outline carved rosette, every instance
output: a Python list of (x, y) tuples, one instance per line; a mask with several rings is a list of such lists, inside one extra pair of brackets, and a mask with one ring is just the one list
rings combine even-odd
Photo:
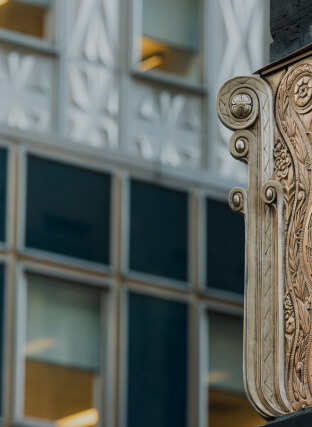
[(272, 72), (267, 79), (243, 77), (230, 80), (220, 89), (217, 100), (217, 109), (220, 120), (229, 128), (235, 131), (229, 143), (231, 155), (249, 166), (248, 192), (236, 188), (230, 193), (229, 201), (233, 210), (245, 215), (246, 232), (245, 317), (244, 371), (246, 392), (257, 411), (267, 419), (312, 406), (312, 183), (312, 61), (306, 59)]

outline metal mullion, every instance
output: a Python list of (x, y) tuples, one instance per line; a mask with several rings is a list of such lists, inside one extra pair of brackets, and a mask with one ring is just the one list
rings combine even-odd
[(198, 427), (207, 427), (208, 423), (208, 413), (209, 407), (207, 403), (207, 393), (209, 393), (209, 386), (207, 383), (207, 376), (209, 372), (209, 318), (207, 308), (205, 305), (201, 304), (200, 303), (198, 312), (199, 330), (199, 362), (198, 366), (199, 384), (198, 417)]
[(78, 258), (76, 258), (64, 255), (39, 249), (31, 248), (26, 247), (25, 242), (22, 248), (18, 248), (17, 256), (19, 260), (34, 261), (43, 264), (45, 263), (51, 266), (54, 266), (72, 269), (74, 271), (78, 271), (85, 272), (89, 271), (104, 277), (110, 277), (112, 271), (111, 266), (98, 263)]
[(199, 266), (200, 268), (199, 258), (200, 254), (198, 241), (200, 237), (200, 233), (199, 208), (200, 208), (198, 195), (196, 189), (192, 189), (189, 194), (189, 228), (188, 235), (189, 257), (189, 275), (190, 287), (191, 291), (196, 292), (199, 287)]
[(138, 293), (145, 294), (150, 296), (154, 296), (159, 298), (170, 299), (175, 301), (186, 302), (190, 300), (191, 296), (189, 291), (185, 289), (181, 289), (177, 288), (160, 286), (154, 284), (131, 281), (129, 279), (123, 278), (122, 283), (123, 287), (129, 291), (132, 291)]
[(118, 380), (118, 386), (119, 390), (118, 397), (118, 403), (116, 421), (113, 427), (127, 427), (127, 418), (128, 396), (128, 359), (129, 327), (128, 329), (129, 321), (129, 290), (119, 285), (119, 326), (119, 340), (118, 355), (119, 367), (118, 371), (119, 375)]
[(15, 340), (16, 336), (15, 331), (16, 314), (17, 310), (16, 301), (16, 283), (15, 268), (16, 238), (17, 216), (17, 199), (18, 177), (18, 156), (17, 147), (12, 144), (7, 144), (7, 171), (6, 224), (5, 242), (4, 247), (5, 254), (0, 258), (6, 259), (4, 283), (5, 289), (4, 307), (3, 356), (3, 366), (1, 367), (3, 374), (3, 392), (4, 398), (3, 403), (4, 419), (8, 422), (12, 421), (13, 407), (15, 401), (13, 381), (15, 373)]
[(25, 249), (25, 241), (26, 209), (26, 199), (27, 177), (27, 159), (26, 150), (21, 147), (18, 151), (18, 166), (17, 189), (17, 210), (16, 217), (17, 215), (16, 232), (16, 250), (23, 252)]
[(120, 275), (122, 259), (122, 251), (123, 239), (122, 232), (123, 210), (123, 202), (122, 198), (123, 190), (123, 174), (117, 170), (112, 176), (112, 182), (111, 209), (111, 233), (110, 237), (111, 241), (111, 263), (113, 275), (119, 276)]
[(14, 265), (11, 257), (6, 257), (2, 256), (0, 258), (4, 265), (4, 295), (3, 320), (2, 329), (3, 333), (2, 354), (2, 361), (3, 363), (1, 367), (2, 389), (2, 411), (0, 420), (7, 424), (11, 422), (13, 390), (12, 385), (12, 381), (14, 370), (14, 355), (13, 351), (14, 343), (13, 322), (14, 308), (14, 288), (15, 284)]
[(194, 94), (203, 94), (203, 95), (207, 94), (207, 88), (203, 84), (195, 83), (177, 75), (173, 75), (167, 74), (161, 72), (150, 70), (144, 72), (136, 69), (132, 69), (131, 75), (139, 79), (155, 82), (179, 89), (190, 92)]
[(25, 274), (21, 266), (19, 265), (14, 265), (15, 279), (16, 286), (15, 287), (14, 303), (15, 307), (14, 314), (14, 359), (14, 373), (13, 392), (11, 397), (13, 404), (12, 413), (13, 423), (16, 423), (22, 420), (24, 403), (24, 390), (25, 370), (23, 353), (23, 349), (22, 347), (25, 342), (26, 332), (26, 324), (23, 320), (26, 318), (27, 306), (27, 282)]
[(11, 31), (11, 30), (0, 29), (0, 43), (5, 43), (13, 45), (47, 55), (56, 56), (59, 54), (59, 50), (58, 46), (45, 40), (38, 39), (34, 37), (19, 33)]
[(84, 272), (70, 268), (63, 268), (59, 266), (54, 266), (50, 264), (46, 263), (40, 263), (36, 260), (30, 260), (19, 258), (17, 261), (19, 265), (21, 265), (24, 271), (28, 273), (37, 275), (46, 276), (50, 276), (60, 280), (65, 281), (76, 283), (81, 285), (85, 285), (104, 290), (110, 289), (112, 285), (112, 280), (109, 276), (95, 275), (90, 271), (84, 271)]
[(188, 410), (187, 414), (188, 424), (189, 427), (198, 426), (198, 416), (199, 418), (197, 403), (199, 396), (199, 379), (198, 375), (199, 353), (199, 336), (198, 307), (198, 301), (196, 296), (191, 298), (191, 302), (188, 305), (188, 378), (188, 385), (187, 389), (188, 395)]
[(110, 330), (111, 308), (112, 304), (111, 299), (111, 291), (107, 292), (103, 291), (101, 292), (100, 329), (100, 369), (101, 389), (99, 395), (97, 398), (98, 402), (99, 418), (98, 427), (102, 426), (111, 427), (110, 417), (111, 419), (111, 397), (110, 390), (113, 379), (110, 367), (108, 350), (110, 347), (112, 337), (110, 335)]

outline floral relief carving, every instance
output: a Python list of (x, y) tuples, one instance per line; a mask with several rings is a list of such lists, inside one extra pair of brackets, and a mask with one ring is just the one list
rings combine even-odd
[(278, 140), (274, 147), (274, 156), (275, 160), (274, 162), (275, 172), (277, 179), (284, 179), (288, 176), (289, 167), (291, 163), (290, 158), (290, 156), (287, 149), (286, 149), (284, 141), (282, 139), (278, 139)]
[[(312, 66), (309, 62), (295, 68), (286, 74), (279, 87), (276, 102), (276, 118), (278, 127), (283, 139), (277, 141), (274, 152), (275, 162), (275, 177), (282, 182), (284, 191), (285, 213), (285, 239), (286, 285), (285, 308), (286, 375), (288, 386), (288, 397), (294, 410), (299, 410), (304, 406), (312, 404), (312, 368), (310, 360), (312, 338), (311, 323), (312, 283), (311, 277), (312, 265), (311, 251), (312, 243), (312, 223), (311, 219), (312, 201), (311, 191), (312, 177), (311, 171), (312, 159), (311, 143), (308, 136), (310, 131), (306, 124), (312, 121), (307, 108), (312, 97)], [(305, 109), (297, 111), (296, 106)], [(289, 95), (293, 92), (294, 96)]]
[(201, 99), (188, 94), (172, 93), (159, 86), (139, 84), (136, 91), (136, 126), (133, 144), (130, 147), (132, 152), (147, 161), (159, 161), (160, 163), (174, 167), (185, 166), (192, 167), (200, 165), (201, 153), (202, 118), (200, 111)]

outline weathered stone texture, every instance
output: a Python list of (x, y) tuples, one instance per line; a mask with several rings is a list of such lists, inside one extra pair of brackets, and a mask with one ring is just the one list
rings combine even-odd
[(270, 48), (270, 61), (273, 62), (298, 50), (312, 43), (312, 0), (271, 0), (270, 4), (271, 10), (270, 24), (273, 41)]

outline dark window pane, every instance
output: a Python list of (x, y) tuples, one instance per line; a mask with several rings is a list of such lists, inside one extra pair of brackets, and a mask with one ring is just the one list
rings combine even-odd
[(239, 293), (244, 293), (244, 248), (245, 230), (244, 219), (242, 215), (232, 212), (228, 204), (211, 200), (207, 200), (207, 265), (208, 269), (207, 276), (207, 286), (228, 291)]
[(3, 386), (2, 388), (3, 380), (3, 347), (4, 341), (3, 343), (4, 337), (4, 307), (5, 289), (4, 270), (4, 265), (0, 263), (0, 413), (2, 416), (3, 412), (2, 404), (3, 400)]
[(6, 214), (6, 208), (7, 186), (7, 150), (5, 149), (0, 149), (0, 241), (4, 241), (5, 239), (5, 234)]
[(187, 281), (188, 277), (188, 197), (186, 193), (165, 188), (160, 186), (147, 184), (139, 181), (132, 181), (131, 186), (131, 215), (130, 238), (130, 269), (133, 270), (183, 281)]
[(105, 264), (109, 264), (110, 204), (110, 178), (108, 174), (96, 172), (54, 161), (44, 159), (34, 156), (28, 157), (27, 206), (26, 235), (26, 245), (29, 247)]
[(186, 427), (187, 387), (187, 307), (181, 303), (171, 302), (156, 298), (134, 294), (130, 294), (129, 323), (128, 400), (128, 427)]

